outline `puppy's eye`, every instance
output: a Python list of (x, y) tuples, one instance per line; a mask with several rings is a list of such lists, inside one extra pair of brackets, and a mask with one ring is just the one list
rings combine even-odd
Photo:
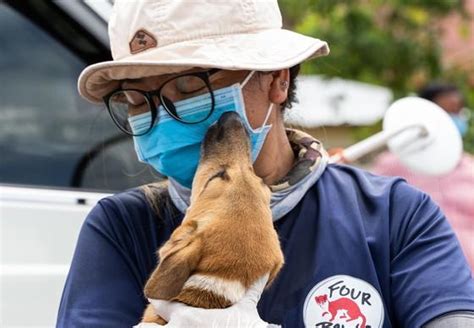
[(230, 180), (230, 176), (227, 173), (225, 169), (223, 169), (221, 170), (209, 178), (206, 183), (201, 192), (204, 192), (208, 186), (209, 183), (213, 180), (217, 178), (219, 178), (226, 181)]
[(230, 180), (230, 177), (225, 169), (222, 169), (214, 175), (208, 180), (208, 184), (211, 180), (218, 178), (219, 178), (226, 181)]
[(230, 177), (225, 168), (221, 168), (223, 169), (221, 170), (209, 178), (206, 183), (202, 189), (200, 193), (201, 194), (205, 191), (210, 182), (215, 179), (219, 178), (225, 181), (229, 181), (230, 179)]

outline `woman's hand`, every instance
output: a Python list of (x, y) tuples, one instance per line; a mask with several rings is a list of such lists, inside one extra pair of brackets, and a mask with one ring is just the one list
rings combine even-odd
[[(183, 303), (149, 299), (159, 317), (160, 316), (169, 322), (165, 327), (173, 328), (192, 327), (240, 328), (265, 328), (270, 325), (260, 318), (256, 307), (265, 286), (268, 280), (268, 275), (256, 281), (249, 289), (245, 295), (239, 302), (228, 308), (224, 309), (204, 309), (188, 306)], [(157, 327), (161, 327), (155, 324), (139, 324), (136, 328)]]

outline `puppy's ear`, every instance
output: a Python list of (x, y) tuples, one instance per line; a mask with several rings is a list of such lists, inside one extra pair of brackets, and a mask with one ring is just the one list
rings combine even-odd
[(196, 267), (200, 259), (201, 253), (201, 242), (195, 236), (196, 224), (191, 223), (189, 224), (184, 224), (176, 229), (167, 243), (159, 250), (160, 258), (160, 262), (158, 266), (154, 271), (145, 286), (144, 291), (146, 298), (170, 300), (179, 294), (184, 284)]

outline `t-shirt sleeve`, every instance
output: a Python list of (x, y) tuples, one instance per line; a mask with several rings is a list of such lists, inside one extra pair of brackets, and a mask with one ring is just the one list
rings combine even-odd
[(57, 321), (57, 327), (65, 327), (69, 328), (84, 327), (92, 328), (96, 327), (105, 328), (131, 327), (139, 322), (146, 303), (137, 274), (134, 270), (134, 265), (128, 250), (124, 247), (126, 236), (125, 232), (121, 232), (120, 219), (114, 216), (113, 211), (106, 210), (103, 204), (99, 202), (86, 219), (81, 230), (75, 252), (62, 296)]
[(390, 202), (391, 206), (390, 210), (391, 220), (390, 224), (391, 266), (391, 299), (393, 303), (394, 315), (398, 321), (396, 326), (407, 327), (419, 327), (438, 316), (448, 312), (464, 310), (474, 310), (474, 283), (471, 276), (471, 272), (457, 239), (443, 213), (430, 197), (403, 182), (399, 182), (393, 188)]

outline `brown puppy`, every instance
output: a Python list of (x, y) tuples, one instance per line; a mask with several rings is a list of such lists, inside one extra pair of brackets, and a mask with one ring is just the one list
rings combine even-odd
[[(158, 251), (160, 262), (145, 286), (145, 294), (148, 298), (178, 301), (192, 306), (204, 308), (225, 308), (239, 301), (252, 283), (268, 273), (270, 284), (282, 266), (284, 261), (277, 235), (273, 227), (270, 205), (270, 189), (254, 174), (250, 156), (249, 138), (237, 114), (229, 112), (223, 114), (217, 123), (209, 128), (202, 146), (200, 165), (194, 178), (190, 206), (181, 225), (174, 231), (170, 238)], [(144, 314), (143, 322), (154, 322), (162, 324), (167, 323), (155, 314), (150, 304)]]

